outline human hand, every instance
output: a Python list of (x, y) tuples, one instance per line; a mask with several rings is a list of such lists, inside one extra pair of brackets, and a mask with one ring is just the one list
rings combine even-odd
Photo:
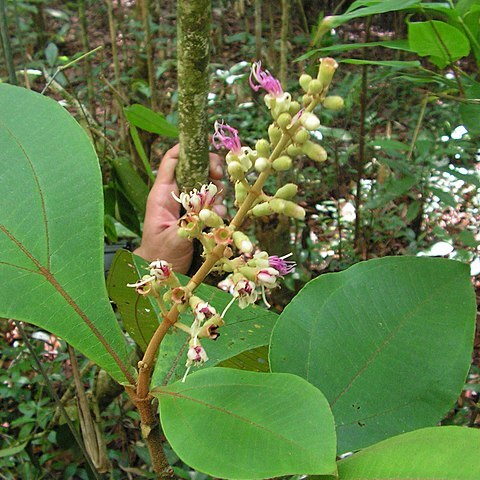
[[(174, 272), (187, 273), (192, 261), (193, 251), (192, 241), (177, 236), (181, 205), (173, 198), (172, 192), (179, 196), (178, 187), (175, 180), (175, 170), (179, 157), (179, 145), (177, 144), (165, 153), (159, 167), (156, 180), (149, 194), (147, 201), (143, 233), (140, 247), (133, 252), (148, 261), (160, 259), (165, 260), (172, 264)], [(210, 152), (210, 179), (218, 188), (219, 192), (224, 188), (221, 179), (223, 175), (222, 160), (219, 155)], [(223, 195), (219, 193), (217, 197), (218, 204), (213, 208), (220, 216), (224, 217), (227, 209), (222, 205)]]

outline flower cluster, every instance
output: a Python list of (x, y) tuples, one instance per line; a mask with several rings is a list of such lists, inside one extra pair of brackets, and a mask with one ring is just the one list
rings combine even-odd
[(191, 367), (201, 365), (209, 359), (201, 341), (205, 339), (216, 340), (228, 309), (235, 301), (242, 309), (262, 298), (268, 308), (267, 293), (278, 286), (280, 280), (294, 270), (296, 263), (288, 259), (291, 254), (280, 257), (261, 251), (254, 252), (254, 245), (248, 236), (238, 228), (246, 216), (257, 217), (278, 214), (300, 220), (305, 218), (305, 210), (294, 200), (299, 188), (293, 183), (288, 183), (270, 192), (264, 190), (268, 176), (291, 169), (295, 158), (300, 155), (305, 155), (315, 162), (325, 162), (327, 155), (325, 149), (312, 138), (311, 133), (319, 128), (320, 122), (313, 110), (319, 105), (335, 111), (343, 107), (342, 97), (327, 95), (333, 75), (338, 65), (332, 58), (321, 59), (317, 78), (304, 74), (298, 80), (305, 94), (297, 100), (293, 100), (289, 92), (284, 91), (280, 82), (258, 62), (252, 65), (249, 82), (254, 92), (265, 90), (264, 100), (273, 120), (268, 129), (268, 139), (259, 139), (253, 148), (243, 145), (237, 130), (224, 122), (216, 122), (212, 142), (214, 148), (227, 150), (226, 159), (228, 173), (235, 187), (235, 204), (240, 210), (230, 226), (213, 209), (218, 191), (213, 183), (173, 197), (185, 208), (185, 213), (179, 221), (179, 235), (190, 240), (197, 239), (203, 246), (203, 256), (214, 266), (209, 269), (228, 276), (218, 285), (231, 294), (232, 299), (220, 315), (212, 305), (192, 293), (195, 287), (182, 286), (167, 261), (157, 260), (149, 265), (149, 273), (130, 286), (135, 288), (139, 294), (154, 296), (163, 315), (167, 315), (170, 308), (175, 308), (181, 313), (189, 311), (194, 318), (190, 326), (177, 321), (174, 327), (187, 333), (190, 337), (186, 360), (187, 374)]

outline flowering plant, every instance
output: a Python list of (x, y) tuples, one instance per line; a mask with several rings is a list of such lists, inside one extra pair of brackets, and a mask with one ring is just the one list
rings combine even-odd
[[(0, 316), (31, 322), (63, 338), (123, 385), (141, 417), (141, 426), (158, 478), (168, 478), (175, 475), (163, 452), (163, 434), (177, 455), (189, 466), (216, 477), (246, 479), (295, 474), (308, 474), (343, 480), (385, 478), (478, 478), (479, 431), (457, 427), (434, 427), (452, 405), (463, 386), (470, 362), (475, 319), (475, 300), (466, 265), (450, 260), (409, 257), (376, 259), (361, 263), (343, 272), (322, 276), (306, 284), (278, 318), (273, 315), (269, 330), (262, 321), (265, 310), (252, 305), (261, 298), (268, 305), (268, 295), (295, 266), (288, 253), (279, 257), (257, 249), (241, 228), (245, 218), (281, 214), (301, 221), (307, 213), (294, 200), (298, 187), (290, 182), (269, 196), (263, 189), (269, 176), (292, 168), (295, 156), (304, 154), (319, 165), (326, 160), (326, 150), (309, 136), (321, 124), (314, 111), (316, 107), (341, 108), (341, 98), (327, 95), (337, 63), (331, 58), (322, 59), (317, 77), (300, 76), (304, 96), (297, 101), (259, 64), (253, 65), (250, 82), (254, 90), (265, 89), (265, 101), (273, 120), (266, 139), (259, 139), (253, 148), (242, 145), (238, 131), (222, 122), (215, 125), (214, 146), (227, 148), (227, 170), (235, 186), (236, 214), (228, 224), (212, 208), (218, 190), (211, 184), (176, 197), (186, 211), (180, 221), (179, 235), (202, 243), (204, 263), (191, 279), (181, 278), (162, 258), (151, 262), (129, 288), (142, 301), (151, 301), (159, 319), (136, 369), (129, 364), (134, 348), (125, 338), (106, 295), (103, 274), (103, 221), (101, 181), (98, 162), (87, 135), (56, 102), (24, 89), (0, 84), (0, 133), (2, 169), (0, 221)], [(236, 356), (235, 341), (262, 332), (269, 349), (268, 373), (228, 368), (212, 368), (214, 346), (221, 345), (224, 360)], [(156, 371), (170, 351), (164, 348), (170, 340), (186, 334), (186, 343), (174, 353), (171, 370), (181, 355), (184, 381), (157, 380)], [(212, 270), (226, 274), (225, 293), (201, 283)], [(230, 336), (233, 317), (241, 318), (247, 311), (250, 319)], [(67, 209), (71, 213), (67, 229), (63, 221)], [(360, 450), (355, 455), (337, 460), (337, 456)]]

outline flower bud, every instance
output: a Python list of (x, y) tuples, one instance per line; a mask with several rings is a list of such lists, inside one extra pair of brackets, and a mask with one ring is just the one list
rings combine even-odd
[(289, 126), (292, 119), (291, 115), (290, 114), (285, 112), (285, 113), (280, 114), (278, 118), (277, 119), (277, 125), (283, 130), (287, 128)]
[(257, 151), (253, 150), (251, 150), (247, 153), (246, 157), (251, 161), (249, 162), (254, 162), (258, 157), (259, 156)]
[(317, 162), (324, 162), (327, 158), (327, 153), (324, 148), (320, 145), (309, 140), (309, 141), (305, 142), (302, 148), (303, 152), (311, 159)]
[(304, 94), (302, 98), (302, 103), (304, 107), (308, 107), (313, 100), (313, 97), (311, 95), (307, 94)]
[(327, 109), (335, 111), (340, 110), (344, 107), (344, 99), (340, 96), (327, 96), (323, 102), (323, 106)]
[(292, 160), (289, 156), (283, 155), (282, 156), (273, 161), (272, 166), (275, 171), (284, 171), (289, 170), (292, 166)]
[(216, 228), (221, 226), (224, 224), (222, 218), (217, 214), (213, 211), (208, 209), (202, 209), (199, 213), (199, 217), (200, 219), (206, 226)]
[(288, 113), (293, 117), (295, 115), (300, 111), (301, 107), (300, 103), (296, 101), (292, 101), (290, 105)]
[(335, 72), (338, 67), (338, 64), (333, 58), (327, 57), (320, 60), (320, 63), (318, 77), (324, 88), (328, 88), (332, 80), (333, 76)]
[(239, 206), (243, 203), (246, 198), (248, 194), (248, 190), (246, 186), (242, 183), (240, 182), (236, 182), (235, 185), (235, 200), (237, 205)]
[(267, 158), (261, 157), (259, 157), (255, 162), (255, 170), (260, 173), (265, 171), (266, 170), (270, 167), (270, 163)]
[(244, 253), (248, 253), (252, 252), (253, 248), (253, 245), (247, 235), (240, 231), (235, 231), (232, 236), (233, 242), (240, 252)]
[(286, 206), (286, 201), (282, 199), (277, 198), (273, 198), (269, 203), (272, 209), (275, 213), (284, 213)]
[(310, 112), (304, 112), (300, 119), (301, 124), (308, 130), (312, 131), (318, 129), (320, 125), (320, 121), (316, 115)]
[(295, 203), (290, 201), (285, 201), (285, 205), (283, 213), (288, 216), (296, 219), (303, 220), (305, 217), (306, 212), (305, 212), (304, 208), (303, 208)]
[(304, 74), (301, 75), (299, 79), (299, 83), (302, 89), (306, 92), (308, 91), (310, 82), (312, 81), (312, 77), (309, 75), (304, 73)]
[(258, 154), (258, 157), (268, 157), (270, 154), (270, 145), (268, 141), (264, 139), (259, 139), (256, 143), (255, 147)]
[(238, 271), (248, 279), (248, 280), (255, 281), (255, 280), (257, 269), (247, 266), (243, 266), (238, 269)]
[(323, 86), (319, 79), (314, 79), (310, 82), (308, 90), (308, 94), (313, 95), (317, 95), (321, 93), (323, 89)]
[(182, 227), (179, 227), (177, 231), (177, 235), (182, 238), (186, 238), (184, 239), (190, 238), (190, 234), (188, 230)]
[(274, 196), (277, 198), (288, 200), (292, 198), (296, 195), (298, 190), (298, 186), (292, 183), (287, 183), (287, 184), (278, 189)]
[(245, 177), (245, 172), (242, 166), (239, 162), (235, 161), (233, 163), (233, 161), (228, 164), (227, 169), (228, 172), (232, 178), (232, 179), (237, 180), (243, 180)]
[(308, 132), (308, 131), (303, 128), (300, 128), (296, 133), (294, 136), (294, 141), (296, 144), (300, 144), (300, 145), (304, 143), (308, 140), (310, 136)]
[(268, 202), (263, 202), (254, 206), (251, 211), (253, 215), (258, 217), (272, 214), (273, 210)]
[(287, 147), (287, 154), (291, 157), (295, 157), (301, 154), (302, 154), (302, 149), (300, 146), (293, 144), (292, 144)]
[(268, 129), (268, 133), (270, 140), (272, 144), (276, 145), (280, 139), (282, 135), (280, 128), (279, 128), (273, 124), (271, 124)]

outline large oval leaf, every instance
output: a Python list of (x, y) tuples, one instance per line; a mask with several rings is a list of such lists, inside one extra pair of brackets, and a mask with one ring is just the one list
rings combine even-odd
[(35, 324), (63, 338), (121, 382), (133, 382), (134, 378), (129, 368), (126, 343), (108, 300), (103, 275), (103, 203), (100, 171), (95, 153), (86, 134), (68, 113), (56, 102), (33, 92), (8, 85), (0, 85), (0, 316), (14, 318)]
[(434, 480), (478, 480), (480, 476), (480, 464), (479, 460), (480, 444), (480, 431), (461, 427), (431, 427), (403, 434), (376, 444), (338, 463), (339, 480)]
[(337, 425), (337, 434), (340, 452), (358, 449), (394, 435), (417, 428), (434, 425), (453, 404), (461, 390), (470, 364), (475, 318), (475, 300), (467, 266), (451, 260), (411, 257), (374, 259), (355, 265), (344, 272), (324, 275), (312, 281), (303, 288), (281, 315), (272, 333), (270, 363), (273, 371), (297, 373), (322, 390), (331, 404)]
[(168, 387), (156, 388), (152, 393), (159, 398), (161, 422), (165, 435), (178, 456), (191, 467), (216, 477), (242, 479), (264, 478), (297, 473), (320, 474), (332, 474), (336, 473), (335, 458), (335, 432), (332, 414), (325, 398), (320, 391), (299, 377), (287, 374), (272, 374), (248, 372), (223, 368), (210, 368), (188, 376), (185, 383), (178, 382)]

